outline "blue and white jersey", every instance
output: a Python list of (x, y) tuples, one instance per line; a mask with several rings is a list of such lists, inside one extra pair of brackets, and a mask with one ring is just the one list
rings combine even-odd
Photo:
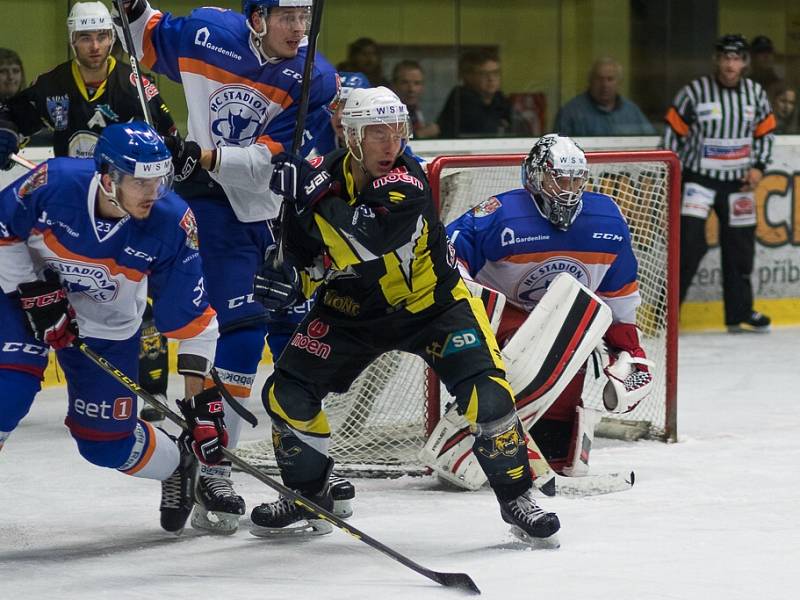
[(96, 213), (98, 182), (93, 159), (55, 158), (44, 163), (0, 192), (0, 287), (5, 294), (13, 294), (20, 283), (36, 280), (46, 270), (57, 275), (75, 311), (81, 336), (124, 341), (138, 332), (146, 305), (149, 281), (157, 328), (167, 336), (181, 341), (179, 353), (205, 357), (212, 365), (218, 333), (216, 313), (209, 305), (204, 288), (194, 216), (184, 201), (172, 192), (157, 201), (146, 219), (105, 219)]
[(614, 321), (636, 323), (636, 309), (640, 302), (637, 278), (637, 262), (632, 251), (628, 227), (618, 207), (608, 195), (590, 192), (583, 192), (583, 208), (569, 228), (563, 231), (554, 226), (542, 215), (528, 191), (518, 189), (487, 199), (448, 225), (447, 232), (455, 246), (458, 259), (473, 279), (504, 294), (509, 302), (530, 311), (542, 297), (553, 277), (565, 271), (603, 298), (611, 308)]
[[(224, 189), (239, 220), (246, 223), (277, 217), (281, 199), (269, 192), (272, 155), (290, 148), (296, 123), (304, 63), (307, 52), (307, 39), (303, 38), (297, 55), (290, 59), (265, 59), (253, 44), (245, 17), (233, 11), (207, 7), (194, 10), (187, 17), (176, 17), (148, 7), (143, 15), (130, 24), (137, 55), (145, 67), (183, 85), (189, 114), (187, 138), (195, 141), (203, 148), (218, 148), (217, 169), (209, 173)], [(329, 105), (337, 93), (337, 72), (320, 54), (316, 55), (301, 155), (306, 155), (313, 149), (315, 137), (331, 135)]]

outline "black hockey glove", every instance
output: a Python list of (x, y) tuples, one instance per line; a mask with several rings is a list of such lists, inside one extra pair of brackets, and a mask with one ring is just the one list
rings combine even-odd
[(296, 304), (302, 295), (299, 272), (288, 260), (284, 260), (282, 264), (277, 264), (277, 246), (273, 245), (267, 250), (264, 262), (255, 277), (254, 282), (254, 298), (268, 310), (274, 311), (286, 309)]
[(216, 387), (211, 387), (188, 399), (179, 399), (177, 403), (187, 423), (188, 430), (181, 435), (181, 440), (197, 457), (203, 464), (214, 465), (219, 463), (224, 459), (222, 448), (228, 445), (228, 434), (224, 421), (224, 407), (221, 395)]
[(0, 119), (0, 169), (7, 170), (11, 168), (14, 164), (10, 157), (12, 153), (16, 153), (19, 148), (18, 130), (14, 123), (5, 119)]
[(20, 284), (18, 288), (21, 306), (27, 317), (31, 328), (36, 339), (49, 345), (56, 350), (60, 350), (71, 345), (78, 335), (78, 329), (75, 312), (68, 301), (66, 292), (59, 282), (43, 281), (35, 281)]
[(274, 166), (269, 188), (275, 193), (283, 196), (285, 200), (293, 204), (298, 215), (312, 209), (329, 192), (332, 181), (329, 173), (325, 170), (316, 168), (303, 158), (299, 156), (285, 153), (281, 153), (273, 157), (272, 162)]
[[(123, 5), (129, 22), (136, 21), (144, 12), (147, 6), (146, 0), (123, 0)], [(122, 23), (117, 10), (117, 2), (112, 2), (111, 10), (112, 20), (115, 25), (122, 28)]]
[(172, 160), (174, 168), (174, 180), (179, 183), (187, 180), (196, 173), (200, 166), (201, 148), (196, 142), (185, 140), (177, 133), (174, 135), (166, 136), (164, 140), (167, 147), (172, 155)]

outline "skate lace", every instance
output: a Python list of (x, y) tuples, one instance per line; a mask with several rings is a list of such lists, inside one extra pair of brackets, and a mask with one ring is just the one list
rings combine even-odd
[(230, 479), (217, 477), (201, 477), (203, 484), (211, 494), (217, 497), (223, 497), (227, 498), (232, 497), (239, 497), (234, 490)]
[(176, 471), (168, 478), (162, 482), (161, 508), (174, 509), (179, 509), (182, 505), (182, 495), (181, 476), (179, 471)]
[(277, 519), (286, 516), (294, 515), (297, 512), (298, 508), (294, 501), (285, 497), (281, 497), (280, 499), (267, 505), (272, 516)]
[(516, 519), (531, 524), (544, 515), (545, 513), (530, 496), (529, 493), (526, 493), (508, 503), (508, 508)]

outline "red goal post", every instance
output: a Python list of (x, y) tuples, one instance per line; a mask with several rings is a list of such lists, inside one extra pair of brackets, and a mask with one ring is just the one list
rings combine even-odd
[[(676, 155), (670, 151), (611, 151), (586, 153), (590, 168), (590, 181), (587, 189), (607, 193), (616, 201), (629, 223), (635, 253), (639, 262), (639, 281), (643, 302), (637, 319), (648, 356), (656, 361), (654, 376), (657, 388), (649, 406), (638, 408), (629, 416), (616, 420), (622, 437), (630, 437), (625, 431), (626, 423), (632, 430), (646, 428), (647, 436), (668, 441), (677, 441), (677, 371), (679, 292), (680, 165)], [(521, 165), (526, 154), (473, 155), (439, 156), (427, 165), (433, 195), (445, 224), (480, 202), (500, 192), (521, 187)], [(434, 374), (428, 373), (428, 400), (431, 423), (435, 423), (440, 410), (440, 388)], [(599, 384), (586, 391), (599, 404)], [(463, 181), (459, 185), (452, 181), (464, 172)]]

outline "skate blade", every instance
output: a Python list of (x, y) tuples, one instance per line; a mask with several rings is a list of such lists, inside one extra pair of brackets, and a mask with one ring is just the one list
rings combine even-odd
[(353, 512), (352, 502), (351, 499), (344, 499), (338, 500), (334, 499), (332, 512), (337, 516), (343, 519), (346, 519), (352, 516)]
[(330, 534), (333, 529), (332, 525), (328, 522), (316, 519), (309, 519), (308, 521), (300, 522), (294, 525), (281, 528), (275, 528), (265, 527), (254, 524), (251, 525), (250, 532), (253, 536), (265, 538), (295, 538), (312, 537)]
[(510, 529), (511, 534), (524, 543), (535, 549), (556, 549), (560, 547), (560, 543), (557, 532), (546, 538), (533, 537), (517, 526), (512, 526)]
[(210, 511), (196, 505), (192, 513), (191, 524), (193, 528), (219, 535), (233, 535), (238, 530), (240, 515)]

